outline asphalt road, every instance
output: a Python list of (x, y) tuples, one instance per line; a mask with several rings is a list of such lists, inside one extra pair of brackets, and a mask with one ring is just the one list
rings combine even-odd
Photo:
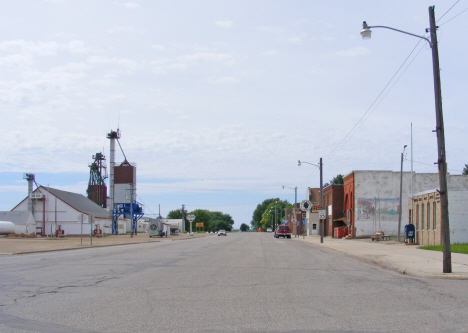
[(336, 252), (289, 239), (274, 239), (271, 233), (231, 233), (225, 237), (211, 236), (181, 241), (152, 243), (7, 256), (0, 257), (0, 332), (278, 332), (432, 332), (468, 332), (468, 285), (467, 281), (413, 278), (357, 260)]

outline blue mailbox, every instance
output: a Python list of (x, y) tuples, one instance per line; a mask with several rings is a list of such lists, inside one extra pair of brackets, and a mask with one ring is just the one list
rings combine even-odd
[(414, 242), (415, 236), (415, 226), (412, 224), (406, 224), (404, 228), (404, 235), (405, 241), (407, 244), (409, 239), (413, 240), (411, 241)]

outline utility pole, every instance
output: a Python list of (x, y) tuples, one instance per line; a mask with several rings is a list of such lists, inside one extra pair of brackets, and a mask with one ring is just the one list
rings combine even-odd
[(400, 242), (400, 232), (401, 226), (402, 206), (402, 189), (403, 169), (403, 160), (405, 148), (408, 146), (406, 145), (405, 145), (402, 153), (401, 154), (401, 163), (400, 182), (400, 188), (399, 207), (399, 217), (398, 224), (397, 237), (397, 241)]
[(182, 226), (183, 230), (181, 231), (185, 231), (186, 227), (185, 229), (185, 223), (184, 212), (185, 206), (186, 205), (182, 204), (181, 214), (182, 218)]
[(450, 238), (450, 236), (448, 202), (447, 183), (447, 167), (446, 162), (445, 139), (443, 117), (439, 61), (437, 35), (437, 29), (434, 11), (434, 6), (429, 7), (430, 27), (430, 32), (432, 48), (435, 102), (436, 122), (436, 128), (438, 148), (438, 160), (439, 178), (441, 214), (441, 233), (443, 252), (443, 273), (452, 273)]
[[(320, 170), (320, 209), (323, 210), (323, 177), (322, 158), (320, 158), (319, 168)], [(324, 230), (323, 221), (321, 218), (319, 222), (320, 226), (320, 242), (323, 243), (323, 238)]]
[(275, 201), (275, 216), (274, 225), (276, 225), (277, 221), (277, 206), (276, 208), (277, 201)]
[(134, 183), (130, 184), (130, 208), (131, 226), (131, 238), (133, 238), (134, 232), (134, 230), (136, 235), (136, 226), (134, 226), (133, 209), (133, 184)]

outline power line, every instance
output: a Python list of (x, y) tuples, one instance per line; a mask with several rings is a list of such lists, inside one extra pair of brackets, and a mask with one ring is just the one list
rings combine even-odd
[(441, 19), (455, 6), (460, 0), (457, 0), (442, 16), (435, 22), (437, 22)]
[(463, 13), (468, 10), (468, 8), (465, 9), (461, 12), (447, 21), (439, 25), (440, 26), (447, 24), (449, 22), (457, 17)]
[[(415, 163), (423, 165), (430, 166), (436, 168), (439, 166), (436, 164), (429, 164), (421, 162), (415, 161), (413, 159), (413, 163)], [(462, 171), (454, 169), (451, 169), (447, 168), (447, 170), (449, 170), (457, 172), (462, 173)], [(407, 159), (405, 155), (405, 160), (408, 161), (410, 161), (410, 159)]]
[(144, 214), (147, 215), (160, 215), (158, 214), (154, 214), (151, 210), (141, 198), (139, 195), (136, 195), (137, 197), (144, 205), (152, 214)]
[[(342, 146), (346, 139), (350, 138), (362, 125), (378, 107), (398, 81), (417, 57), (422, 49), (422, 47), (403, 71), (400, 75), (393, 83), (387, 91), (387, 89), (397, 75), (401, 70), (418, 46), (422, 40), (420, 39), (398, 69), (384, 87), (378, 95), (374, 100), (366, 111), (356, 123), (353, 127), (330, 153), (325, 157), (328, 158), (330, 157)], [(438, 20), (438, 21), (444, 17), (460, 0), (457, 0)], [(464, 11), (468, 10), (468, 8), (463, 11), (448, 21), (443, 24), (448, 22), (464, 12)], [(310, 175), (306, 180), (310, 178)]]
[[(327, 158), (331, 157), (338, 148), (340, 148), (347, 138), (351, 137), (356, 131), (369, 117), (372, 112), (373, 112), (388, 93), (383, 96), (381, 100), (377, 104), (377, 102), (387, 89), (391, 83), (400, 71), (411, 56), (421, 41), (420, 39), (418, 42), (397, 70), (378, 95), (371, 104), (366, 111), (356, 123), (353, 127), (339, 143), (326, 157)], [(388, 91), (392, 89), (394, 85), (392, 85)], [(366, 118), (365, 118), (368, 113), (370, 115)], [(402, 76), (400, 75), (398, 79)], [(399, 80), (395, 81), (396, 82)]]

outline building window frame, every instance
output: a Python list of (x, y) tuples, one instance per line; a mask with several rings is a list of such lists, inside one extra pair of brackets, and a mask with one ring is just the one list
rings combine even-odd
[(416, 207), (416, 230), (420, 231), (418, 230), (420, 230), (419, 227), (419, 204), (417, 204)]
[(426, 230), (424, 229), (425, 225), (424, 213), (425, 207), (424, 203), (423, 202), (421, 205), (421, 227), (422, 229), (420, 230)]
[(431, 221), (430, 217), (431, 215), (430, 204), (428, 201), (427, 206), (427, 230), (431, 230), (430, 227), (430, 219)]

